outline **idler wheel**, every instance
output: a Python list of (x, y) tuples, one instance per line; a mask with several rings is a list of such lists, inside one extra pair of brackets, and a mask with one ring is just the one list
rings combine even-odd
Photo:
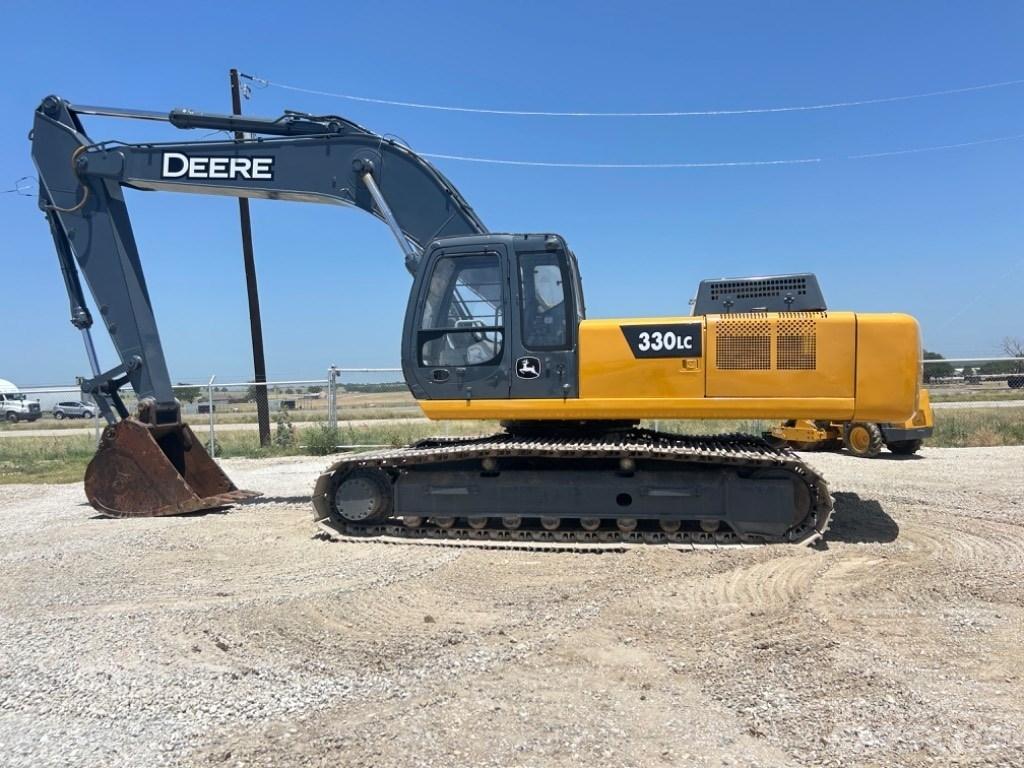
[(348, 473), (337, 486), (334, 496), (334, 509), (341, 518), (350, 522), (366, 522), (386, 519), (391, 512), (393, 498), (390, 480), (387, 475), (379, 470), (360, 468)]

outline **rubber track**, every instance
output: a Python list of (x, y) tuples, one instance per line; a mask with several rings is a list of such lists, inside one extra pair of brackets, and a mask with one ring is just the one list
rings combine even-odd
[(335, 517), (327, 496), (337, 472), (360, 468), (400, 469), (407, 467), (490, 458), (617, 458), (652, 459), (710, 466), (757, 469), (778, 468), (791, 470), (808, 484), (813, 506), (807, 518), (778, 543), (811, 545), (826, 533), (833, 506), (826, 481), (787, 447), (775, 447), (759, 437), (747, 435), (685, 436), (634, 428), (612, 438), (525, 439), (506, 433), (474, 438), (430, 438), (405, 447), (350, 455), (330, 466), (318, 479), (314, 493), (315, 519), (330, 538), (354, 541), (503, 548), (605, 551), (655, 544), (681, 549), (708, 548), (751, 545), (731, 532), (710, 533), (686, 531), (670, 534), (659, 531), (624, 533), (614, 530), (589, 532), (578, 529), (543, 530), (488, 528), (484, 529), (423, 527), (412, 529), (398, 522), (358, 524)]

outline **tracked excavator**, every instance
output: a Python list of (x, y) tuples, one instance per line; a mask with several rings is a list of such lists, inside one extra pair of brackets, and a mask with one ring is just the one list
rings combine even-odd
[[(810, 542), (822, 537), (833, 505), (825, 480), (789, 450), (747, 435), (687, 436), (641, 428), (641, 419), (773, 418), (889, 422), (908, 420), (918, 407), (920, 343), (917, 321), (906, 315), (828, 311), (813, 274), (705, 281), (694, 314), (677, 317), (587, 319), (577, 259), (563, 238), (554, 233), (492, 234), (451, 182), (409, 147), (337, 116), (288, 112), (273, 120), (176, 109), (167, 113), (76, 105), (52, 95), (37, 108), (30, 140), (40, 183), (39, 202), (50, 227), (70, 301), (72, 323), (83, 335), (92, 375), (82, 381), (109, 423), (85, 475), (86, 496), (97, 511), (116, 517), (178, 514), (219, 507), (257, 496), (233, 485), (183, 421), (173, 390), (122, 189), (210, 194), (355, 206), (381, 219), (393, 232), (413, 279), (404, 320), (401, 354), (405, 382), (429, 419), (499, 420), (502, 431), (478, 438), (432, 438), (401, 448), (344, 456), (317, 479), (312, 499), (315, 519), (343, 534), (491, 540), (685, 542)], [(154, 143), (95, 142), (84, 132), (82, 116), (162, 121), (183, 130), (243, 132), (244, 138)], [(82, 275), (121, 361), (111, 369), (100, 366), (90, 332), (94, 320), (82, 292)], [(129, 413), (118, 392), (128, 384), (138, 396), (137, 412)]]

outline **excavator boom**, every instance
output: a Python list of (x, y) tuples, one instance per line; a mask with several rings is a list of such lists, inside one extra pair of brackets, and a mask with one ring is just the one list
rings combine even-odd
[[(383, 138), (343, 118), (288, 113), (274, 121), (176, 110), (166, 113), (75, 105), (51, 95), (37, 108), (32, 134), (32, 153), (40, 181), (40, 206), (48, 221), (70, 301), (72, 324), (82, 332), (92, 372), (82, 389), (92, 394), (109, 425), (86, 475), (86, 494), (96, 509), (114, 516), (167, 515), (217, 507), (257, 495), (237, 489), (211, 458), (180, 417), (122, 188), (292, 200), (354, 206), (385, 220), (399, 241), (409, 271), (415, 276), (424, 245), (434, 238), (487, 232), (486, 228), (454, 187), (438, 171), (397, 141)], [(253, 137), (243, 141), (199, 141), (156, 144), (95, 143), (86, 135), (81, 115), (163, 121), (182, 129), (244, 131)], [(101, 369), (90, 333), (93, 320), (82, 290), (80, 274), (84, 276), (121, 362), (109, 370)], [(139, 399), (139, 412), (131, 416), (117, 392), (128, 383)], [(385, 202), (385, 193), (396, 203), (394, 210)]]

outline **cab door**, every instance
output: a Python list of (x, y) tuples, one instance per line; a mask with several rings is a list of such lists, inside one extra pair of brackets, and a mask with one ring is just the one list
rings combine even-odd
[(433, 252), (425, 265), (414, 310), (407, 319), (404, 367), (414, 395), (428, 399), (500, 399), (509, 397), (508, 305), (509, 301), (507, 250), (498, 242), (447, 248)]
[[(541, 240), (541, 248), (516, 250), (510, 282), (516, 309), (509, 329), (511, 358), (510, 385), (511, 397), (545, 399), (578, 397), (578, 370), (577, 337), (580, 311), (571, 267), (564, 249), (547, 247), (547, 243)], [(527, 243), (539, 240), (532, 237)]]

